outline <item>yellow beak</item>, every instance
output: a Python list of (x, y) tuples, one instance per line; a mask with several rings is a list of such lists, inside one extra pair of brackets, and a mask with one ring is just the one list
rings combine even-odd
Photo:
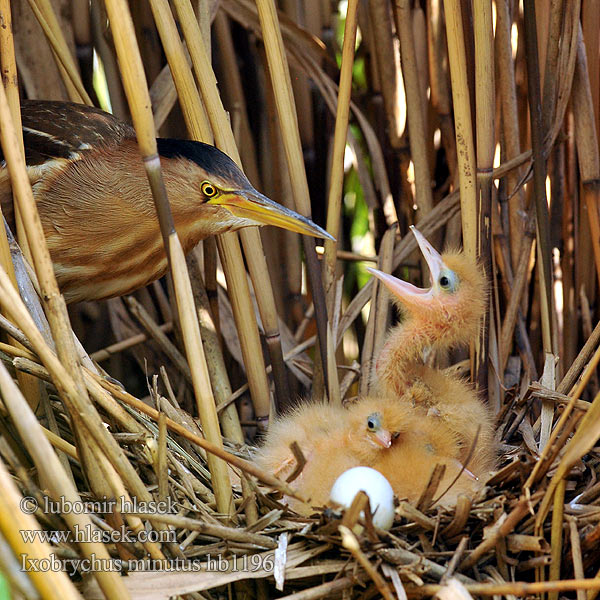
[(333, 237), (309, 219), (271, 200), (254, 189), (221, 194), (214, 198), (207, 201), (208, 204), (223, 206), (237, 217), (251, 221), (256, 225), (273, 225), (294, 232), (320, 238), (324, 238), (335, 241)]

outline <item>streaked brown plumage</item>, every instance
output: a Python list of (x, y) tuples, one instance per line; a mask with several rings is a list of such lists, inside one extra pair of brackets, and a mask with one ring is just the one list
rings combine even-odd
[[(99, 299), (122, 295), (143, 286), (164, 274), (167, 264), (152, 198), (133, 128), (101, 110), (71, 103), (44, 101), (24, 101), (22, 105), (22, 121), (28, 172), (60, 288), (68, 302)], [(185, 140), (158, 139), (158, 150), (176, 228), (185, 253), (204, 237), (253, 225), (272, 224), (309, 235), (329, 237), (323, 230), (309, 220), (273, 202), (256, 191), (232, 160), (213, 146)], [(12, 199), (7, 168), (0, 171), (0, 203), (9, 223), (13, 225)]]

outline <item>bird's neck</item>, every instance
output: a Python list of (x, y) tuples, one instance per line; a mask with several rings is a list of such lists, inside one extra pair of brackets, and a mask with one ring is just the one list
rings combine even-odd
[(402, 395), (412, 383), (422, 363), (423, 351), (433, 344), (434, 340), (430, 331), (412, 319), (408, 319), (390, 331), (386, 342), (377, 359), (376, 366), (376, 373), (380, 387), (397, 395)]

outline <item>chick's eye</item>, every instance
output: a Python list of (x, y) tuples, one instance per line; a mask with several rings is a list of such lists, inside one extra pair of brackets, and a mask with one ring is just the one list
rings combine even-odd
[(380, 417), (378, 413), (373, 413), (375, 414), (370, 415), (367, 420), (367, 427), (370, 431), (374, 431), (380, 427)]
[(212, 198), (218, 194), (218, 191), (215, 186), (214, 186), (209, 182), (204, 182), (202, 183), (201, 188), (202, 193), (208, 198)]
[(453, 292), (457, 291), (458, 285), (458, 279), (455, 273), (449, 270), (442, 273), (438, 280), (439, 285), (444, 291)]

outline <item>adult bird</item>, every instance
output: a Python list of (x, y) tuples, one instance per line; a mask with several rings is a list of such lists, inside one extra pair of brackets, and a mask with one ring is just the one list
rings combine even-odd
[[(102, 110), (68, 102), (24, 100), (21, 109), (27, 169), (59, 286), (67, 302), (102, 299), (126, 294), (159, 278), (166, 272), (167, 262), (151, 192), (133, 128)], [(233, 161), (217, 148), (200, 142), (158, 138), (157, 143), (164, 178), (176, 228), (185, 253), (206, 237), (249, 226), (269, 224), (312, 236), (330, 238), (329, 234), (310, 220), (274, 202), (257, 191)], [(9, 225), (14, 226), (10, 180), (7, 169), (0, 170), (0, 201)]]
[(385, 284), (403, 314), (402, 322), (390, 331), (376, 364), (377, 385), (380, 394), (396, 397), (400, 401), (409, 401), (422, 415), (438, 421), (441, 427), (448, 428), (460, 439), (463, 449), (459, 457), (460, 462), (478, 477), (484, 477), (495, 463), (495, 447), (492, 415), (471, 386), (462, 379), (425, 364), (423, 357), (427, 350), (445, 351), (457, 345), (465, 344), (474, 339), (480, 318), (485, 310), (487, 297), (485, 276), (479, 264), (462, 251), (448, 251), (440, 255), (414, 226), (413, 231), (430, 271), (431, 287), (423, 289), (375, 269), (367, 269)]

